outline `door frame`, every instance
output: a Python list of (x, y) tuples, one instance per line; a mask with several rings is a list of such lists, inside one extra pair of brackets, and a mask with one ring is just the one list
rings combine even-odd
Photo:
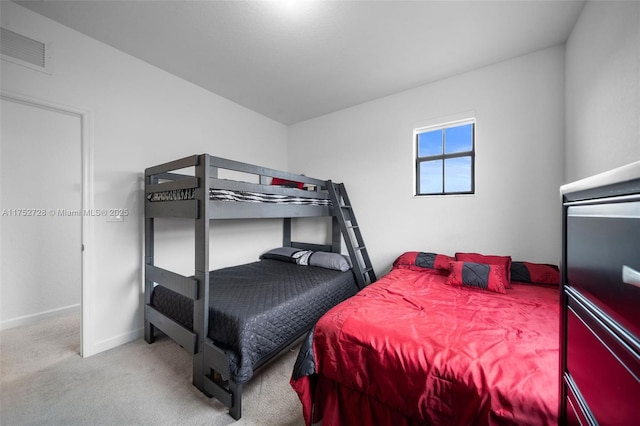
[[(81, 136), (81, 212), (92, 211), (94, 207), (94, 186), (93, 163), (92, 113), (91, 111), (4, 90), (0, 90), (0, 99), (38, 108), (75, 116), (80, 119)], [(95, 342), (93, 337), (95, 330), (95, 236), (94, 224), (90, 215), (81, 214), (81, 245), (80, 249), (81, 265), (81, 307), (80, 356), (85, 357), (95, 354)]]

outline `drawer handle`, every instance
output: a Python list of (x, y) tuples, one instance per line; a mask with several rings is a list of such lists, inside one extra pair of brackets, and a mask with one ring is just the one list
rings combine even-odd
[(623, 265), (622, 270), (622, 279), (624, 283), (628, 284), (633, 285), (640, 288), (640, 273), (632, 268), (625, 265)]

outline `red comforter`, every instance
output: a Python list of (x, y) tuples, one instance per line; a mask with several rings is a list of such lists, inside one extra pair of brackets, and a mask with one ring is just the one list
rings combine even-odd
[(322, 426), (372, 424), (405, 425), (422, 424), (449, 425), (505, 424), (532, 425), (557, 424), (559, 349), (559, 289), (515, 283), (506, 295), (446, 285), (444, 276), (395, 268), (379, 281), (332, 309), (320, 319), (313, 331), (312, 354), (315, 359), (315, 374), (293, 376), (291, 383), (301, 399), (307, 425), (322, 422)]

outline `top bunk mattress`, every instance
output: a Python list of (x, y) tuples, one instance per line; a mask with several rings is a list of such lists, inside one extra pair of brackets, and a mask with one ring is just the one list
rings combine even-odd
[[(258, 192), (211, 188), (209, 192), (209, 199), (212, 201), (234, 201), (260, 203), (270, 203), (281, 204), (304, 205), (329, 206), (332, 204), (330, 199), (309, 197), (299, 197), (287, 195), (262, 193)], [(176, 201), (192, 200), (195, 196), (195, 188), (182, 189), (151, 193), (147, 195), (147, 200), (151, 202)]]
[[(209, 338), (228, 355), (232, 380), (238, 383), (244, 383), (252, 377), (255, 369), (313, 326), (318, 319), (332, 307), (356, 293), (358, 289), (352, 271), (345, 272), (313, 266), (304, 266), (276, 260), (266, 259), (257, 262), (210, 271), (210, 299)], [(175, 320), (187, 328), (192, 330), (193, 316), (193, 301), (161, 286), (155, 286), (150, 303), (159, 311)]]

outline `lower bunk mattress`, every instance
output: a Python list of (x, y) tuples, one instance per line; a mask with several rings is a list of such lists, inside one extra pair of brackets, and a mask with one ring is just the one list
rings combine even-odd
[[(251, 379), (255, 369), (271, 358), (311, 328), (318, 319), (332, 307), (356, 293), (358, 289), (353, 274), (350, 270), (345, 272), (320, 267), (304, 266), (272, 259), (265, 259), (252, 263), (210, 271), (210, 289), (209, 338), (228, 355), (231, 378), (235, 383), (243, 383)], [(187, 328), (192, 330), (193, 320), (193, 301), (162, 286), (156, 286), (151, 297), (151, 306)]]

